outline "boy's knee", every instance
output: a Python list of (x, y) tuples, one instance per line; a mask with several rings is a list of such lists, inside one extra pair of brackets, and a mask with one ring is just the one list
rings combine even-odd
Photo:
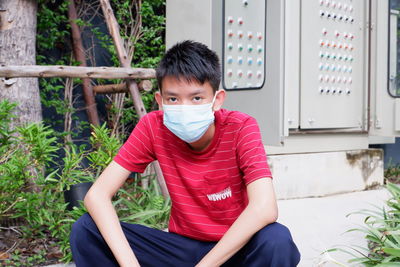
[(70, 236), (70, 240), (71, 246), (81, 243), (82, 239), (85, 239), (87, 235), (85, 234), (89, 231), (90, 227), (93, 227), (94, 223), (93, 219), (91, 217), (88, 213), (84, 213), (76, 222), (73, 223), (71, 230)]
[[(286, 226), (278, 223), (274, 223), (265, 227), (258, 232), (254, 237), (254, 241), (256, 246), (260, 250), (258, 254), (265, 255), (269, 255), (273, 254), (273, 261), (279, 260), (282, 256), (282, 260), (286, 262), (286, 261), (297, 262), (300, 260), (300, 254), (293, 240), (289, 230)], [(288, 258), (289, 254), (291, 256)]]

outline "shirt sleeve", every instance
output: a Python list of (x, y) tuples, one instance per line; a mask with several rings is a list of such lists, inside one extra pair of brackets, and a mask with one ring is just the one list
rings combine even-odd
[(148, 164), (155, 160), (155, 157), (152, 143), (152, 136), (150, 135), (151, 129), (150, 130), (151, 124), (148, 115), (141, 118), (130, 135), (127, 141), (123, 144), (118, 153), (113, 160), (126, 169), (132, 172), (137, 172), (142, 173), (146, 168)]
[(272, 175), (269, 166), (267, 162), (267, 158), (263, 143), (262, 142), (261, 136), (258, 124), (254, 118), (250, 117), (244, 123), (238, 134), (236, 147), (238, 155), (239, 163), (240, 168), (244, 175), (243, 176), (246, 185), (258, 179), (268, 177), (272, 178)]

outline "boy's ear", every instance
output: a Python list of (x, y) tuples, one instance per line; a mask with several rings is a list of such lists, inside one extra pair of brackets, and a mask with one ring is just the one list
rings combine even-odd
[(155, 94), (155, 98), (158, 105), (159, 106), (159, 110), (162, 110), (162, 96), (160, 92), (161, 91), (157, 91)]
[(225, 100), (226, 96), (226, 91), (224, 89), (220, 89), (216, 92), (216, 96), (213, 108), (214, 112), (215, 111), (219, 110), (222, 106)]

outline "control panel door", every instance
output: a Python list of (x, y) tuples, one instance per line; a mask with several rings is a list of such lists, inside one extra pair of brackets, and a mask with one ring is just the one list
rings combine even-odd
[(400, 38), (398, 33), (400, 30), (400, 0), (373, 0), (371, 4), (371, 39), (371, 96), (370, 123), (369, 134), (372, 136), (388, 137), (395, 136), (400, 136), (400, 46), (398, 45)]
[(279, 146), (283, 144), (284, 133), (283, 116), (284, 64), (284, 1), (246, 0), (241, 1), (225, 0), (223, 4), (222, 55), (222, 87), (228, 91), (225, 105), (228, 109), (242, 111), (256, 118), (265, 144)]
[(363, 130), (367, 87), (366, 79), (367, 67), (366, 53), (367, 45), (367, 31), (366, 27), (367, 1), (363, 0), (340, 0), (336, 1), (328, 0), (302, 0), (301, 5), (301, 53), (300, 74), (301, 78), (300, 93), (300, 129), (330, 129), (351, 128), (351, 130)]

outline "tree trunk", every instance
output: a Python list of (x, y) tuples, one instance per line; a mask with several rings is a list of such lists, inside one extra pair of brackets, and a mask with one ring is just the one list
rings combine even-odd
[[(36, 44), (37, 4), (36, 0), (0, 0), (0, 65), (36, 65)], [(0, 78), (0, 101), (7, 99), (11, 102), (18, 103), (14, 113), (16, 116), (13, 120), (10, 126), (13, 128), (33, 122), (38, 122), (42, 121), (42, 113), (38, 82), (38, 78)], [(26, 181), (28, 187), (22, 190), (39, 192), (38, 188), (33, 180), (37, 177), (38, 172), (42, 172), (44, 170), (39, 170), (32, 166), (27, 166), (32, 178)]]
[[(0, 0), (0, 65), (36, 65), (36, 51), (35, 47), (36, 41), (36, 26), (37, 2), (34, 0)], [(42, 112), (37, 78), (0, 78), (0, 101), (5, 99), (18, 104), (15, 111), (16, 117), (13, 122), (12, 127), (21, 125), (32, 122), (38, 122), (42, 120)]]

